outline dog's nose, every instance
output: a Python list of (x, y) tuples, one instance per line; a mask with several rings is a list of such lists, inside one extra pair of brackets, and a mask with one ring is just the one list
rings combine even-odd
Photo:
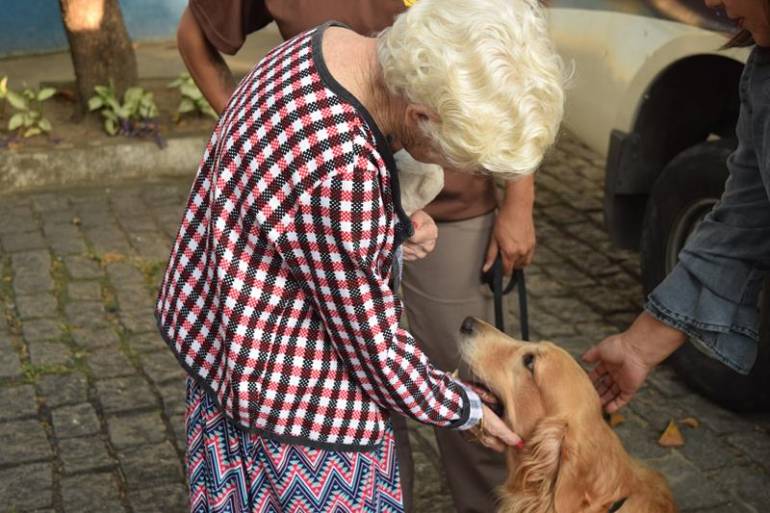
[(469, 335), (473, 333), (476, 322), (473, 317), (466, 317), (463, 321), (460, 328), (461, 333)]

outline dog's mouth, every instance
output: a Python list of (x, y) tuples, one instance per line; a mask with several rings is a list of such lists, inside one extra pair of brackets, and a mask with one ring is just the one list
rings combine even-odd
[(459, 370), (456, 370), (451, 374), (457, 379), (471, 388), (478, 394), (486, 406), (488, 406), (497, 416), (502, 417), (504, 412), (504, 407), (502, 402), (498, 395), (493, 392), (483, 381), (483, 380), (471, 371), (469, 379), (463, 379), (459, 378)]

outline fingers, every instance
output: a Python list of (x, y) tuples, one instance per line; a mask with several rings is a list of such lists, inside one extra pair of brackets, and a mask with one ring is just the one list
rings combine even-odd
[(497, 256), (498, 252), (498, 246), (497, 242), (493, 237), (490, 241), (487, 250), (484, 262), (482, 269), (483, 272), (487, 272), (493, 264)]
[(597, 382), (608, 372), (603, 362), (601, 362), (592, 369), (588, 374), (589, 378), (595, 386)]
[(586, 352), (582, 354), (581, 358), (584, 362), (589, 363), (595, 363), (599, 356), (599, 346), (593, 346), (586, 351)]
[(628, 403), (628, 399), (624, 399), (619, 397), (610, 402), (605, 406), (605, 410), (610, 414), (616, 412)]
[(615, 401), (619, 398), (620, 394), (620, 388), (614, 383), (605, 389), (603, 393), (600, 393), (600, 400), (603, 405), (607, 405)]
[(496, 438), (492, 436), (488, 435), (481, 435), (478, 440), (485, 446), (497, 452), (505, 452), (506, 446), (503, 442)]
[(483, 406), (483, 423), (484, 427), (483, 431), (487, 434), (502, 441), (505, 445), (512, 446), (519, 446), (522, 442), (521, 438), (507, 427), (503, 421), (490, 409), (486, 406)]
[(482, 401), (483, 402), (489, 405), (494, 405), (499, 404), (499, 399), (487, 390), (472, 383), (467, 383), (463, 382), (463, 384), (477, 393)]

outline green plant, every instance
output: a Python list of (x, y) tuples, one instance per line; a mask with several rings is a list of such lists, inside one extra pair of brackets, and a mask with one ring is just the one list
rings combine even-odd
[(199, 115), (206, 115), (215, 119), (219, 118), (216, 113), (196, 85), (189, 73), (183, 72), (175, 80), (168, 84), (168, 88), (177, 88), (181, 96), (181, 100), (175, 115), (175, 120), (178, 122), (182, 115), (189, 113), (195, 113)]
[(112, 83), (107, 86), (98, 86), (94, 87), (95, 95), (88, 100), (89, 111), (99, 111), (103, 118), (105, 131), (110, 135), (121, 133), (125, 135), (140, 135), (149, 129), (157, 131), (157, 124), (158, 110), (151, 92), (146, 91), (140, 87), (131, 87), (124, 92), (122, 104), (119, 100)]
[(25, 88), (21, 93), (11, 90), (7, 85), (7, 76), (0, 80), (0, 99), (6, 100), (16, 111), (11, 117), (8, 123), (8, 131), (16, 131), (22, 134), (24, 138), (45, 133), (49, 133), (52, 128), (50, 121), (43, 116), (41, 104), (53, 96), (57, 91), (53, 88), (45, 88), (37, 90), (30, 88)]

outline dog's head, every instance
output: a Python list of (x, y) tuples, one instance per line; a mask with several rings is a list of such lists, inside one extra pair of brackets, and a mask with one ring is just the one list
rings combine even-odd
[(600, 400), (585, 372), (566, 351), (549, 342), (522, 342), (513, 339), (486, 323), (474, 318), (467, 318), (461, 326), (463, 358), (470, 367), (474, 375), (501, 400), (504, 410), (505, 419), (511, 428), (525, 439), (529, 438), (540, 421), (546, 418), (562, 418), (574, 423), (602, 420)]
[(630, 461), (617, 438), (603, 421), (600, 400), (586, 373), (566, 351), (549, 342), (531, 343), (514, 340), (483, 321), (468, 317), (461, 326), (463, 358), (479, 382), (498, 397), (504, 409), (503, 418), (510, 428), (525, 440), (525, 448), (519, 452), (508, 452), (513, 472), (504, 488), (504, 502), (507, 494), (513, 506), (504, 511), (569, 513), (589, 511), (607, 511), (606, 506), (616, 500), (619, 492), (630, 479)]

